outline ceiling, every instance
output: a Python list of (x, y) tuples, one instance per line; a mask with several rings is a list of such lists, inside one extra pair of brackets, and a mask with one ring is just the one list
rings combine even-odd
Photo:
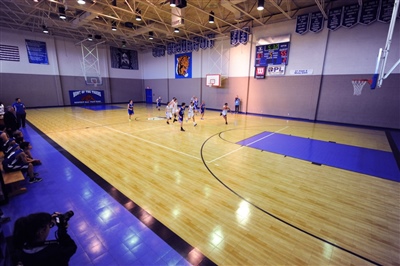
[[(239, 29), (247, 26), (256, 27), (279, 21), (294, 19), (305, 9), (313, 8), (326, 13), (334, 0), (265, 0), (263, 11), (257, 10), (258, 0), (187, 0), (186, 7), (178, 8), (171, 8), (169, 0), (86, 0), (86, 4), (78, 4), (76, 0), (0, 0), (0, 27), (13, 30), (35, 32), (42, 34), (43, 26), (48, 28), (49, 34), (57, 38), (66, 38), (78, 43), (86, 42), (88, 35), (98, 35), (94, 42), (120, 47), (125, 43), (126, 47), (142, 51), (150, 49), (159, 45), (165, 45), (170, 42), (176, 43), (183, 39), (190, 40), (196, 36), (205, 36), (210, 33), (215, 33), (216, 39), (230, 37), (230, 30)], [(65, 8), (66, 19), (59, 19), (60, 8)], [(214, 24), (209, 23), (210, 11), (214, 12)], [(149, 39), (149, 32), (153, 32), (154, 40)], [(113, 23), (117, 27), (116, 31), (111, 30)], [(179, 33), (174, 32), (174, 28), (179, 28)], [(141, 17), (141, 21), (136, 20), (137, 15)], [(178, 22), (183, 18), (183, 23)], [(172, 25), (172, 21), (177, 24)]]

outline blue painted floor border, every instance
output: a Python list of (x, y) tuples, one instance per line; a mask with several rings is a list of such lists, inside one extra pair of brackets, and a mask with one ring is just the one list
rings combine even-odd
[[(215, 265), (214, 263), (166, 227), (88, 168), (73, 157), (32, 125), (28, 125), (23, 131), (26, 140), (33, 144), (32, 154), (44, 164), (35, 168), (35, 172), (39, 172), (44, 181), (32, 184), (25, 182), (28, 192), (11, 198), (8, 204), (0, 206), (6, 216), (11, 217), (12, 221), (2, 225), (5, 237), (11, 237), (14, 223), (17, 218), (36, 212), (65, 212), (72, 209), (75, 214), (69, 221), (69, 233), (78, 245), (78, 252), (71, 258), (70, 265)], [(50, 239), (56, 229), (54, 227), (49, 235)]]

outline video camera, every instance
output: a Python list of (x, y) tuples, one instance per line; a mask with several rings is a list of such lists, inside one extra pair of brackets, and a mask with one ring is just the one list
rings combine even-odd
[(69, 220), (74, 214), (75, 213), (71, 210), (63, 214), (57, 213), (56, 212), (53, 214), (57, 227), (66, 227)]

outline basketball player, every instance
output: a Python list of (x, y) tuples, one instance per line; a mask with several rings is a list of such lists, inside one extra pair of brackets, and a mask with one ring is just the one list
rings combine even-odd
[(193, 102), (194, 106), (194, 111), (196, 114), (197, 115), (199, 109), (198, 104), (198, 99), (199, 98), (195, 97)]
[(130, 100), (127, 106), (129, 121), (131, 121), (131, 117), (134, 113), (133, 104), (133, 100)]
[(158, 110), (159, 112), (160, 110), (161, 103), (162, 99), (160, 95), (156, 100), (156, 107)]
[(192, 102), (190, 102), (188, 109), (188, 119), (186, 121), (190, 120), (191, 118), (193, 121), (193, 125), (195, 126), (198, 124), (195, 122), (194, 109), (194, 103)]
[(181, 106), (177, 112), (179, 114), (179, 118), (178, 119), (181, 126), (181, 131), (186, 131), (183, 129), (184, 113), (185, 109), (185, 105), (184, 101), (181, 105)]
[(201, 120), (204, 120), (205, 107), (205, 103), (203, 100), (202, 103), (200, 106)]
[(227, 119), (227, 114), (229, 110), (230, 112), (230, 109), (228, 105), (228, 103), (225, 103), (222, 109), (221, 115), (222, 115), (225, 121), (225, 124), (228, 124)]
[(176, 119), (176, 118), (178, 110), (178, 105), (177, 98), (173, 97), (172, 101), (171, 99), (170, 105), (172, 106), (172, 112), (174, 116), (173, 123), (179, 120)]
[(166, 111), (166, 116), (167, 122), (165, 123), (170, 124), (169, 121), (171, 120), (172, 116), (172, 106), (169, 104), (171, 103), (167, 104), (165, 111)]

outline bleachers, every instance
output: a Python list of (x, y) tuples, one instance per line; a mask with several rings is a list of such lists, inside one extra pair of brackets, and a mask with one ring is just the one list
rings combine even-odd
[(0, 152), (0, 168), (4, 183), (5, 186), (3, 190), (5, 198), (6, 198), (18, 195), (27, 191), (26, 187), (21, 187), (21, 181), (25, 180), (24, 176), (21, 171), (8, 172), (8, 173), (3, 171), (2, 162), (4, 156), (2, 152)]

